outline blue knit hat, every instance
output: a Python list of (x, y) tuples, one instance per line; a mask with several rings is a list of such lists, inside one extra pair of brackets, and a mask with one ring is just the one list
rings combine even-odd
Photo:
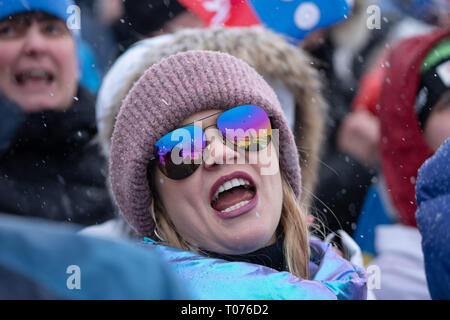
[(6, 17), (23, 12), (32, 11), (40, 11), (48, 13), (57, 17), (65, 21), (69, 16), (67, 12), (68, 7), (74, 4), (71, 0), (45, 1), (47, 0), (0, 0), (0, 21)]
[[(47, 13), (61, 19), (66, 22), (74, 13), (73, 8), (74, 2), (71, 0), (59, 0), (55, 1), (47, 0), (0, 0), (0, 20), (16, 14), (25, 12), (34, 11), (39, 11)], [(69, 28), (73, 35), (78, 38), (79, 34), (79, 30), (73, 28)]]

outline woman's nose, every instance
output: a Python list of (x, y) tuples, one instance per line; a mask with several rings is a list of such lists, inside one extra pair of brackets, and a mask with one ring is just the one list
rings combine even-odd
[(206, 130), (205, 134), (208, 145), (204, 153), (203, 162), (206, 169), (212, 168), (216, 165), (227, 164), (234, 164), (238, 163), (242, 159), (242, 155), (229, 143), (225, 144), (224, 139), (218, 129), (210, 129)]
[(37, 56), (43, 53), (47, 50), (48, 42), (45, 37), (40, 31), (38, 23), (33, 21), (29, 27), (25, 36), (24, 41), (24, 45), (23, 49), (25, 54), (29, 56)]

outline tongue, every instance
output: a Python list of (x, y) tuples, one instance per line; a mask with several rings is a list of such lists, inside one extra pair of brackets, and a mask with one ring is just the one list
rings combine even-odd
[(240, 188), (233, 188), (220, 194), (218, 199), (213, 206), (215, 210), (222, 211), (234, 205), (243, 201), (248, 201), (254, 198), (254, 191), (248, 189)]

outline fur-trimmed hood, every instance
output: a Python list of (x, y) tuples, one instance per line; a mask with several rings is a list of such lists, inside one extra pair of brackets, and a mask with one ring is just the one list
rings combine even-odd
[(302, 178), (302, 200), (308, 205), (316, 184), (320, 149), (322, 141), (327, 106), (321, 93), (321, 82), (317, 70), (313, 68), (314, 61), (304, 51), (287, 43), (283, 38), (261, 27), (233, 28), (216, 27), (208, 29), (186, 29), (171, 35), (145, 40), (138, 43), (117, 60), (115, 64), (105, 78), (100, 90), (96, 108), (100, 142), (105, 156), (109, 158), (110, 141), (114, 127), (116, 117), (124, 99), (134, 84), (150, 66), (164, 58), (179, 52), (191, 50), (207, 50), (224, 52), (242, 59), (268, 80), (269, 84), (275, 83), (281, 86), (291, 93), (295, 102), (295, 112), (294, 133), (301, 160)]

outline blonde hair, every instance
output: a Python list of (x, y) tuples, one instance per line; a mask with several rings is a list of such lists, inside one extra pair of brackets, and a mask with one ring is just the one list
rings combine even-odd
[[(307, 222), (307, 209), (306, 205), (301, 205), (299, 201), (297, 200), (291, 187), (288, 183), (286, 178), (281, 174), (282, 185), (283, 201), (280, 222), (284, 235), (283, 250), (288, 271), (297, 277), (304, 279), (309, 279), (308, 265), (310, 253), (309, 250), (309, 232)], [(160, 239), (155, 239), (167, 245), (184, 250), (196, 252), (201, 254), (201, 250), (192, 246), (183, 239), (178, 233), (174, 225), (168, 216), (158, 196), (154, 193), (152, 205), (152, 213), (155, 220), (155, 235)]]

